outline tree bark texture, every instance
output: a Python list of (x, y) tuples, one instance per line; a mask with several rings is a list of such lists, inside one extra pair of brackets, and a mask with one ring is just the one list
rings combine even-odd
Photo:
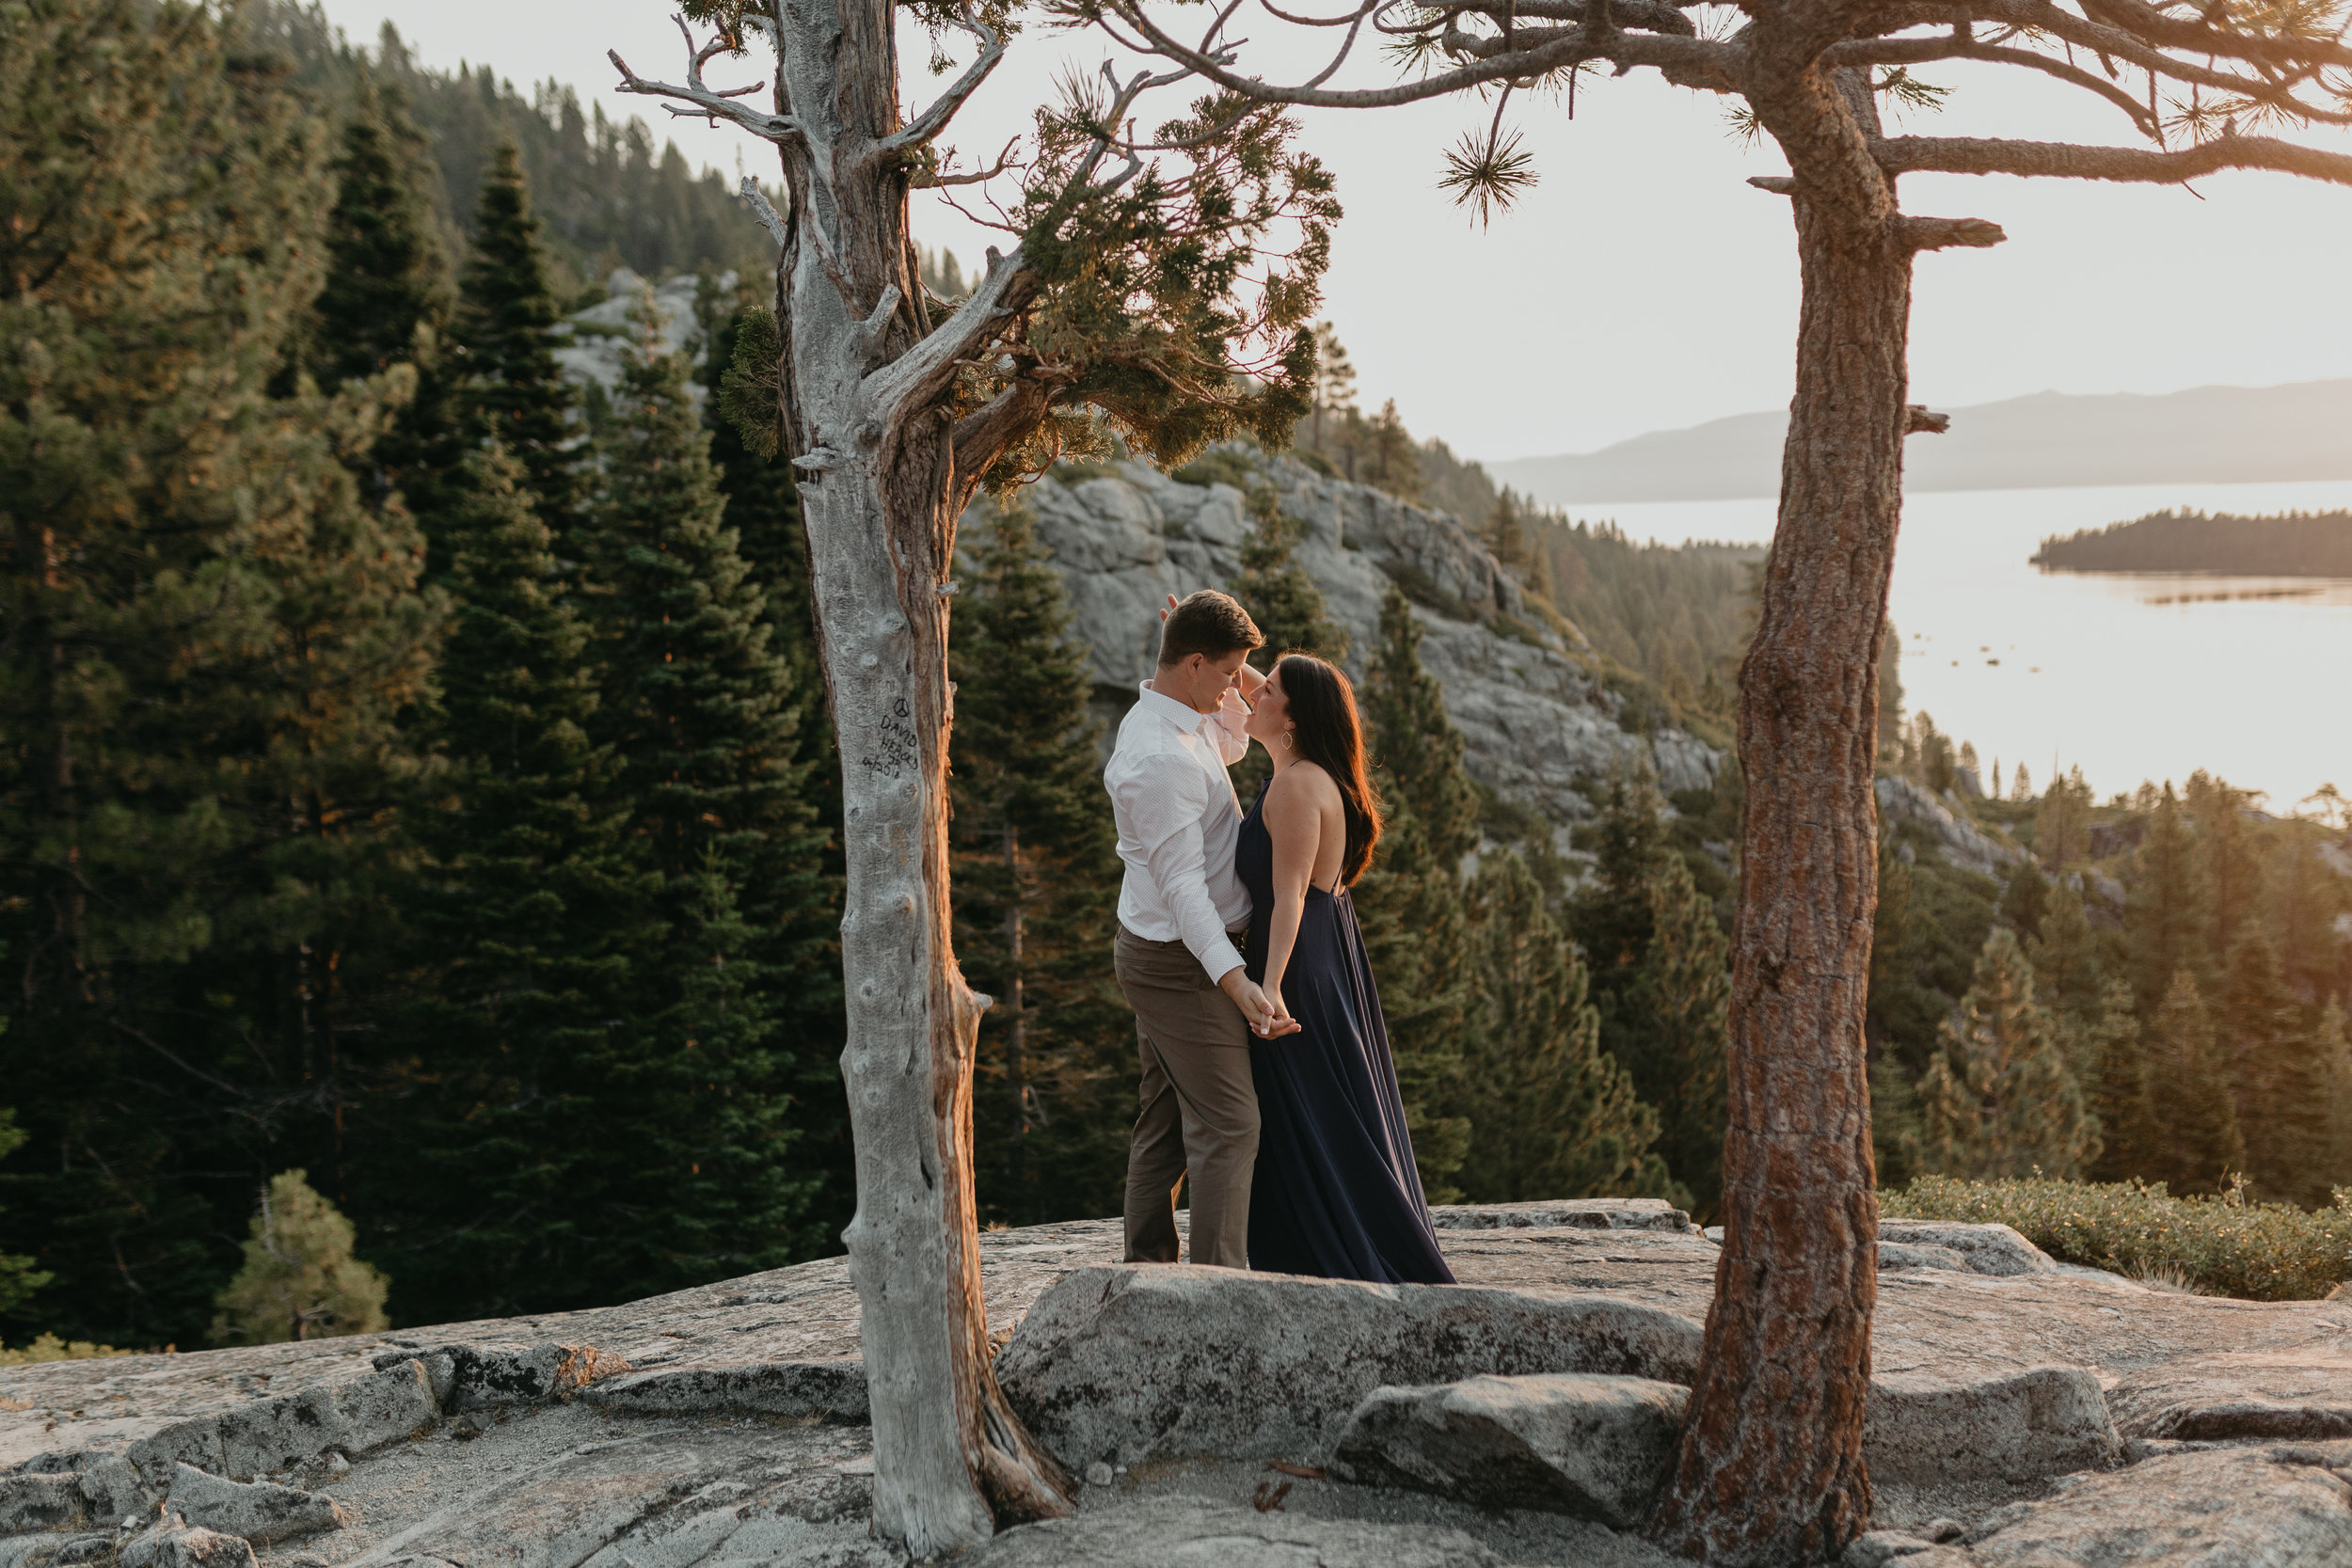
[[(890, 0), (799, 0), (773, 12), (780, 30), (778, 107), (798, 128), (778, 143), (792, 202), (778, 274), (782, 416), (800, 478), (819, 641), (841, 756), (847, 892), (841, 930), (848, 1025), (843, 1065), (855, 1144), (858, 1203), (844, 1238), (858, 1292), (876, 1454), (875, 1525), (879, 1535), (925, 1559), (987, 1540), (997, 1524), (1069, 1513), (1070, 1481), (1025, 1432), (993, 1380), (977, 1258), (972, 1164), (972, 1069), (982, 998), (966, 987), (952, 953), (948, 894), (948, 609), (956, 522), (983, 462), (960, 463), (947, 396), (952, 365), (931, 342), (907, 229), (908, 157), (886, 140), (900, 129)], [(1005, 283), (1002, 267), (981, 284), (983, 312)]]
[(1796, 387), (1760, 623), (1740, 673), (1739, 750), (1745, 779), (1741, 881), (1734, 935), (1722, 1247), (1701, 1367), (1675, 1472), (1653, 1528), (1661, 1544), (1722, 1568), (1825, 1561), (1868, 1527), (1872, 1495), (1860, 1450), (1875, 1297), (1876, 1198), (1863, 1034), (1876, 893), (1877, 676), (1899, 508), (1901, 444), (1909, 427), (1905, 364), (1912, 249), (1888, 181), (1860, 188), (1842, 179), (1842, 141), (1870, 106), (1805, 69), (1764, 115), (1797, 169), (1794, 207), (1803, 278)]

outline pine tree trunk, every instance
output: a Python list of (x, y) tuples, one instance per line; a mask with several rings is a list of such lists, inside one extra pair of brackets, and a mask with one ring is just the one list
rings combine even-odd
[(1732, 982), (1722, 1249), (1700, 1368), (1677, 1465), (1655, 1530), (1668, 1547), (1723, 1568), (1826, 1561), (1869, 1525), (1870, 1491), (1861, 1453), (1863, 1406), (1869, 1381), (1877, 1216), (1863, 1037), (1878, 864), (1874, 794), (1879, 664), (1899, 513), (1911, 255), (1892, 213), (1865, 223), (1828, 216), (1802, 196), (1794, 199), (1804, 285), (1797, 372), (1776, 529), (1758, 628), (1741, 671), (1739, 746), (1746, 790)]
[(847, 890), (841, 930), (848, 1032), (843, 1062), (855, 1148), (858, 1209), (844, 1236), (857, 1290), (876, 1457), (875, 1530), (920, 1560), (984, 1542), (998, 1524), (1070, 1513), (1068, 1477), (1025, 1433), (993, 1380), (977, 1254), (972, 1161), (972, 1077), (981, 998), (966, 986), (953, 956), (948, 892), (948, 600), (957, 519), (975, 476), (958, 473), (948, 390), (916, 402), (888, 396), (877, 371), (908, 354), (929, 329), (906, 223), (911, 156), (876, 145), (900, 128), (891, 0), (810, 0), (773, 10), (783, 33), (776, 106), (802, 129), (779, 147), (792, 202), (778, 274), (781, 405), (809, 547), (818, 640), (839, 745)]
[(1003, 832), (1009, 892), (1006, 920), (1008, 958), (1006, 1008), (1007, 1074), (1013, 1100), (1009, 1177), (1012, 1192), (1026, 1199), (1025, 1139), (1028, 1129), (1029, 1090), (1025, 1074), (1025, 1030), (1024, 973), (1024, 921), (1025, 898), (1021, 877), (1018, 829), (1008, 824)]

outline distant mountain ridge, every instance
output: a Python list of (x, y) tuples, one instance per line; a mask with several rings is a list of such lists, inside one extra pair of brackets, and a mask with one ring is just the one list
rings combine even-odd
[[(2352, 378), (2253, 388), (2212, 386), (2162, 395), (2042, 393), (1952, 410), (1948, 434), (1914, 436), (1905, 447), (1906, 487), (1915, 491), (1983, 490), (2169, 483), (2228, 483), (2352, 479)], [(1589, 453), (1506, 460), (1484, 465), (1495, 478), (1546, 505), (1765, 498), (1776, 494), (1787, 413), (1775, 411), (1730, 417), (1683, 430), (1652, 433)]]

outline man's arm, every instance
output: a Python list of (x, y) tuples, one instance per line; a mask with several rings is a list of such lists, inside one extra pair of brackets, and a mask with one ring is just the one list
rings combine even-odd
[(1167, 906), (1176, 917), (1181, 939), (1212, 977), (1219, 980), (1242, 964), (1206, 886), (1204, 842), (1200, 823), (1208, 803), (1208, 777), (1195, 766), (1173, 757), (1153, 760), (1159, 765), (1124, 773), (1113, 784), (1114, 801), (1131, 832), (1144, 850), (1147, 867)]
[(1205, 885), (1205, 850), (1200, 821), (1208, 802), (1209, 776), (1182, 758), (1159, 758), (1152, 768), (1123, 771), (1108, 783), (1122, 823), (1145, 850), (1146, 868), (1178, 921), (1181, 940), (1241, 1010), (1254, 1032), (1267, 1037), (1298, 1030), (1297, 1022), (1282, 1019), (1246, 972)]

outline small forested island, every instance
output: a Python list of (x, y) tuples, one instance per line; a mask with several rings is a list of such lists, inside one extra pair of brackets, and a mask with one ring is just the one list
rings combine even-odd
[(2048, 570), (2089, 572), (2208, 572), (2249, 576), (2352, 577), (2352, 510), (2251, 516), (2166, 510), (2102, 529), (2081, 531), (2069, 537), (2045, 539), (2030, 562)]

